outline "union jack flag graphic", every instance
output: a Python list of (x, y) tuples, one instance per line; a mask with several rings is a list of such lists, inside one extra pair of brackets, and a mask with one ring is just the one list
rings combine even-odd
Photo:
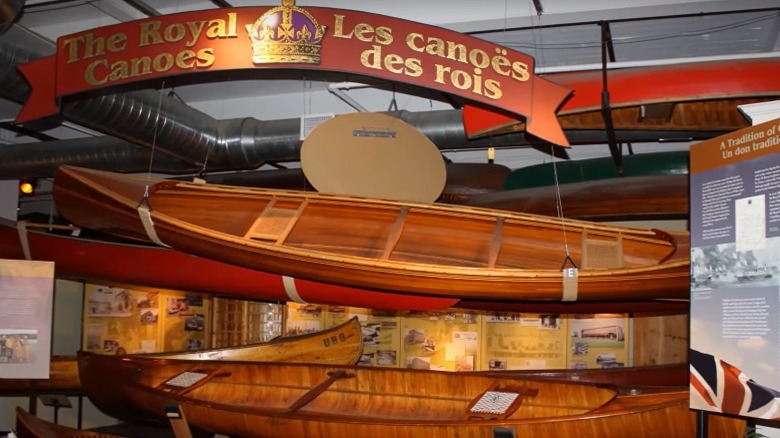
[(764, 419), (780, 419), (780, 391), (758, 384), (736, 367), (714, 356), (691, 349), (689, 358), (690, 366), (690, 384), (691, 408)]

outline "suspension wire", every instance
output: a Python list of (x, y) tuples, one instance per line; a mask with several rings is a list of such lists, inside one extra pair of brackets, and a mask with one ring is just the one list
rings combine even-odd
[(550, 144), (553, 170), (556, 201), (556, 211), (561, 223), (565, 252), (565, 256), (561, 270), (565, 267), (567, 261), (571, 263), (576, 268), (576, 264), (571, 257), (569, 249), (567, 235), (565, 219), (564, 218), (562, 202), (560, 191), (560, 186), (558, 178), (557, 167), (554, 150), (554, 145)]
[[(565, 219), (564, 219), (562, 202), (556, 164), (554, 145), (550, 142), (550, 153), (553, 170), (556, 202), (556, 211), (561, 223), (565, 255), (561, 269), (562, 271), (569, 261), (576, 269), (577, 266), (571, 257), (568, 241)], [(544, 65), (544, 54), (541, 30), (532, 25), (532, 37), (534, 45), (539, 48), (538, 53), (542, 65)], [(533, 24), (535, 15), (539, 25), (541, 25), (541, 21), (542, 15), (541, 11), (536, 11), (532, 0), (528, 0), (529, 15)], [(533, 114), (533, 106), (531, 106), (530, 113)]]
[(147, 173), (147, 180), (144, 189), (143, 197), (138, 205), (145, 203), (150, 207), (149, 202), (149, 187), (151, 180), (151, 175), (153, 167), (153, 163), (157, 137), (162, 102), (165, 86), (164, 80), (161, 85), (158, 101), (157, 112), (154, 123), (153, 136), (148, 170)]

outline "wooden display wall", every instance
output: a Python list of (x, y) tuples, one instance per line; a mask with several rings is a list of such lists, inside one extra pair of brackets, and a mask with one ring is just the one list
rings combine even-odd
[[(644, 364), (645, 360), (631, 362), (631, 319), (626, 314), (603, 314), (586, 316), (484, 312), (457, 310), (426, 312), (380, 312), (364, 309), (287, 303), (286, 334), (295, 334), (321, 330), (356, 316), (360, 319), (365, 343), (361, 365), (400, 367), (454, 371), (472, 371), (510, 369), (548, 369), (618, 367)], [(679, 356), (670, 356), (671, 362), (656, 361), (652, 363), (678, 363)], [(645, 344), (653, 343), (652, 334), (641, 337)], [(680, 343), (680, 350), (688, 348)]]
[(209, 348), (210, 344), (208, 335), (210, 327), (210, 297), (201, 294), (123, 285), (100, 285), (86, 283), (85, 288), (84, 311), (84, 320), (82, 348), (88, 351), (98, 352), (106, 354), (143, 353), (190, 350)]

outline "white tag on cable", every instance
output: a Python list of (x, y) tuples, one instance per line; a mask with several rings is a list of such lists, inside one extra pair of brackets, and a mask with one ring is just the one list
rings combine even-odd
[(562, 280), (563, 288), (562, 301), (576, 301), (578, 296), (578, 270), (575, 266), (570, 268), (566, 268), (562, 270)]

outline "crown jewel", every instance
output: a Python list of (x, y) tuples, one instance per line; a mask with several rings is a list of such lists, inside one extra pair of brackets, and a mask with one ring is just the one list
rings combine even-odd
[(245, 25), (253, 46), (253, 60), (254, 64), (267, 63), (309, 63), (318, 64), (320, 60), (321, 41), (326, 30), (326, 26), (320, 26), (315, 17), (305, 10), (296, 6), (294, 0), (282, 0), (282, 5), (269, 10), (261, 16), (252, 24)]

